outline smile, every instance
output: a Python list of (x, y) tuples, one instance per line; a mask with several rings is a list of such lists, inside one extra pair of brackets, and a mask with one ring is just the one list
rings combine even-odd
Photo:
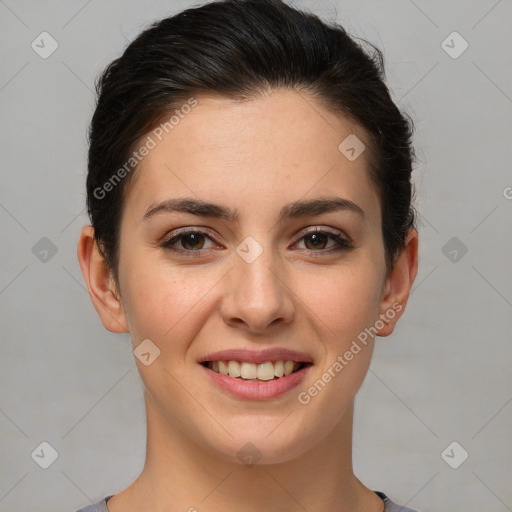
[(305, 366), (311, 364), (304, 362), (296, 362), (292, 360), (267, 361), (259, 364), (249, 362), (232, 360), (228, 361), (218, 360), (220, 361), (206, 361), (201, 364), (211, 370), (222, 375), (242, 380), (263, 381), (270, 381), (288, 376), (300, 370)]

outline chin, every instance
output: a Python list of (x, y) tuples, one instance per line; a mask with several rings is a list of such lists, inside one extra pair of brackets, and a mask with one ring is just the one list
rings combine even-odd
[(292, 428), (297, 422), (287, 423), (287, 419), (279, 425), (282, 419), (270, 418), (265, 421), (254, 422), (254, 420), (240, 421), (236, 429), (231, 425), (228, 429), (232, 436), (223, 431), (222, 438), (213, 439), (209, 436), (204, 442), (219, 456), (227, 462), (249, 467), (265, 464), (271, 465), (285, 463), (293, 460), (302, 455), (315, 445), (320, 435), (308, 436), (309, 440), (304, 437), (308, 434), (303, 423), (299, 429)]

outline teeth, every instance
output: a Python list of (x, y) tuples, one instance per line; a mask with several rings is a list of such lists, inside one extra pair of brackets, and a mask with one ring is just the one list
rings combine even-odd
[(266, 363), (259, 364), (257, 367), (257, 378), (260, 380), (265, 380), (265, 381), (274, 379), (275, 373), (274, 366), (272, 362), (264, 362)]
[(281, 360), (274, 362), (269, 361), (259, 364), (246, 362), (230, 361), (218, 361), (210, 362), (208, 367), (214, 371), (223, 375), (242, 379), (268, 381), (277, 378), (290, 375), (295, 370), (299, 368), (301, 363), (290, 360), (286, 361)]
[(284, 364), (284, 374), (285, 376), (290, 375), (293, 371), (294, 365), (293, 361), (286, 361)]
[(241, 374), (241, 369), (240, 364), (236, 361), (229, 361), (228, 364), (228, 372), (229, 376), (234, 377), (239, 377)]
[[(257, 365), (252, 363), (242, 362), (240, 366), (240, 374), (242, 378), (247, 379), (256, 379), (258, 374), (258, 372)], [(228, 376), (232, 376), (231, 374)]]

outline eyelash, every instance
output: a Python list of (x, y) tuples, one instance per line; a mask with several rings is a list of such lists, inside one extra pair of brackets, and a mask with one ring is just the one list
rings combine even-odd
[[(180, 249), (170, 247), (176, 242), (186, 235), (195, 234), (204, 235), (212, 241), (215, 242), (211, 236), (205, 231), (195, 229), (182, 231), (163, 241), (161, 247), (167, 250), (190, 257), (196, 257), (201, 256), (202, 252), (209, 249), (190, 250)], [(316, 251), (317, 250), (305, 249), (312, 253), (320, 253), (320, 255), (327, 253), (330, 253), (353, 249), (354, 247), (351, 242), (344, 238), (339, 233), (319, 229), (321, 228), (316, 228), (303, 234), (296, 243), (311, 235), (316, 234), (326, 235), (337, 242), (338, 247), (333, 249), (323, 249)]]

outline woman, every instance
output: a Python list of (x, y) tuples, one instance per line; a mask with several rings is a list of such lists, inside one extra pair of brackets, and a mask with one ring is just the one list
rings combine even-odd
[(145, 465), (139, 477), (124, 490), (82, 510), (110, 512), (161, 511), (322, 511), (353, 512), (412, 511), (393, 502), (384, 492), (369, 489), (353, 474), (351, 449), (354, 400), (369, 367), (375, 337), (391, 334), (407, 303), (417, 269), (418, 240), (411, 203), (412, 125), (396, 108), (383, 81), (383, 58), (378, 48), (368, 54), (338, 25), (331, 26), (278, 0), (224, 0), (189, 9), (152, 25), (134, 40), (121, 57), (109, 65), (97, 83), (98, 101), (90, 129), (87, 201), (91, 224), (82, 228), (77, 255), (93, 303), (106, 329), (118, 333), (129, 332), (144, 388), (147, 419), (147, 449)]

